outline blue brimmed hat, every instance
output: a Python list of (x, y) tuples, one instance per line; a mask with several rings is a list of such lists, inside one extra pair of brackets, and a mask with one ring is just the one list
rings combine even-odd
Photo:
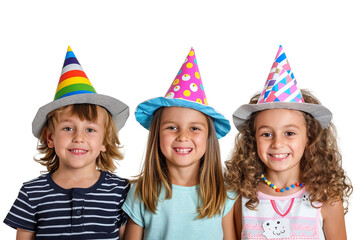
[(136, 119), (141, 125), (147, 129), (149, 129), (152, 121), (154, 112), (161, 107), (183, 107), (197, 110), (213, 118), (218, 139), (224, 136), (230, 131), (230, 123), (224, 116), (216, 111), (211, 107), (208, 104), (198, 67), (194, 50), (192, 47), (181, 68), (164, 97), (159, 97), (151, 99), (139, 104), (135, 112)]

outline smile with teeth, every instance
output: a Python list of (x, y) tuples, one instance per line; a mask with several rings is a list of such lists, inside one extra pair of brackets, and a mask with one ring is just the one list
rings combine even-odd
[(288, 154), (290, 153), (285, 153), (281, 154), (269, 154), (271, 157), (280, 159), (285, 158), (290, 155)]
[(192, 150), (192, 148), (174, 148), (175, 152), (185, 154), (190, 153)]
[(70, 152), (76, 154), (83, 154), (89, 152), (87, 150), (81, 149), (69, 149)]

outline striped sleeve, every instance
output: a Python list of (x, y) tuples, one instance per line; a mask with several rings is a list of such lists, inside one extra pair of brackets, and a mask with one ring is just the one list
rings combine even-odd
[(24, 186), (20, 189), (18, 196), (10, 210), (4, 221), (4, 223), (16, 229), (18, 228), (34, 232), (36, 231), (36, 227), (35, 212), (34, 208), (31, 204), (26, 190)]
[(130, 184), (127, 180), (126, 182), (126, 185), (124, 191), (124, 197), (122, 201), (120, 203), (119, 210), (120, 214), (119, 227), (120, 227), (126, 224), (128, 220), (128, 215), (124, 212), (122, 208), (121, 208), (124, 202), (124, 201), (126, 198), (130, 188)]

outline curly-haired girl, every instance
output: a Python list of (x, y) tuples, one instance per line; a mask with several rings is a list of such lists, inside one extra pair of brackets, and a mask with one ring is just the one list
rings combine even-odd
[(335, 127), (331, 122), (332, 114), (309, 92), (297, 88), (295, 79), (281, 45), (265, 86), (261, 94), (256, 94), (248, 104), (243, 105), (236, 110), (233, 116), (235, 125), (239, 131), (232, 157), (226, 164), (225, 180), (229, 189), (237, 192), (240, 196), (234, 206), (237, 235), (239, 239), (297, 239), (301, 236), (307, 239), (346, 239), (344, 215), (347, 211), (348, 198), (352, 191), (352, 187), (341, 166), (341, 156), (338, 150)]

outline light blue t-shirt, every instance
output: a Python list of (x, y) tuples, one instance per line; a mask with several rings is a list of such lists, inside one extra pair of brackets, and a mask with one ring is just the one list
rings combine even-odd
[[(198, 214), (196, 211), (198, 203), (198, 193), (199, 185), (189, 187), (185, 187), (176, 185), (172, 185), (172, 198), (164, 201), (165, 191), (166, 190), (162, 189), (157, 207), (157, 214), (154, 214), (150, 211), (146, 209), (145, 205), (134, 196), (136, 184), (132, 185), (122, 209), (126, 212), (133, 221), (144, 229), (144, 239), (150, 240), (169, 239), (183, 240), (200, 239), (214, 239), (218, 240), (223, 239), (222, 221), (222, 217), (226, 215), (232, 207), (236, 199), (227, 199), (226, 201), (224, 210), (222, 215), (216, 215), (209, 219), (210, 218), (197, 219)], [(235, 198), (237, 194), (228, 193), (228, 197)]]

